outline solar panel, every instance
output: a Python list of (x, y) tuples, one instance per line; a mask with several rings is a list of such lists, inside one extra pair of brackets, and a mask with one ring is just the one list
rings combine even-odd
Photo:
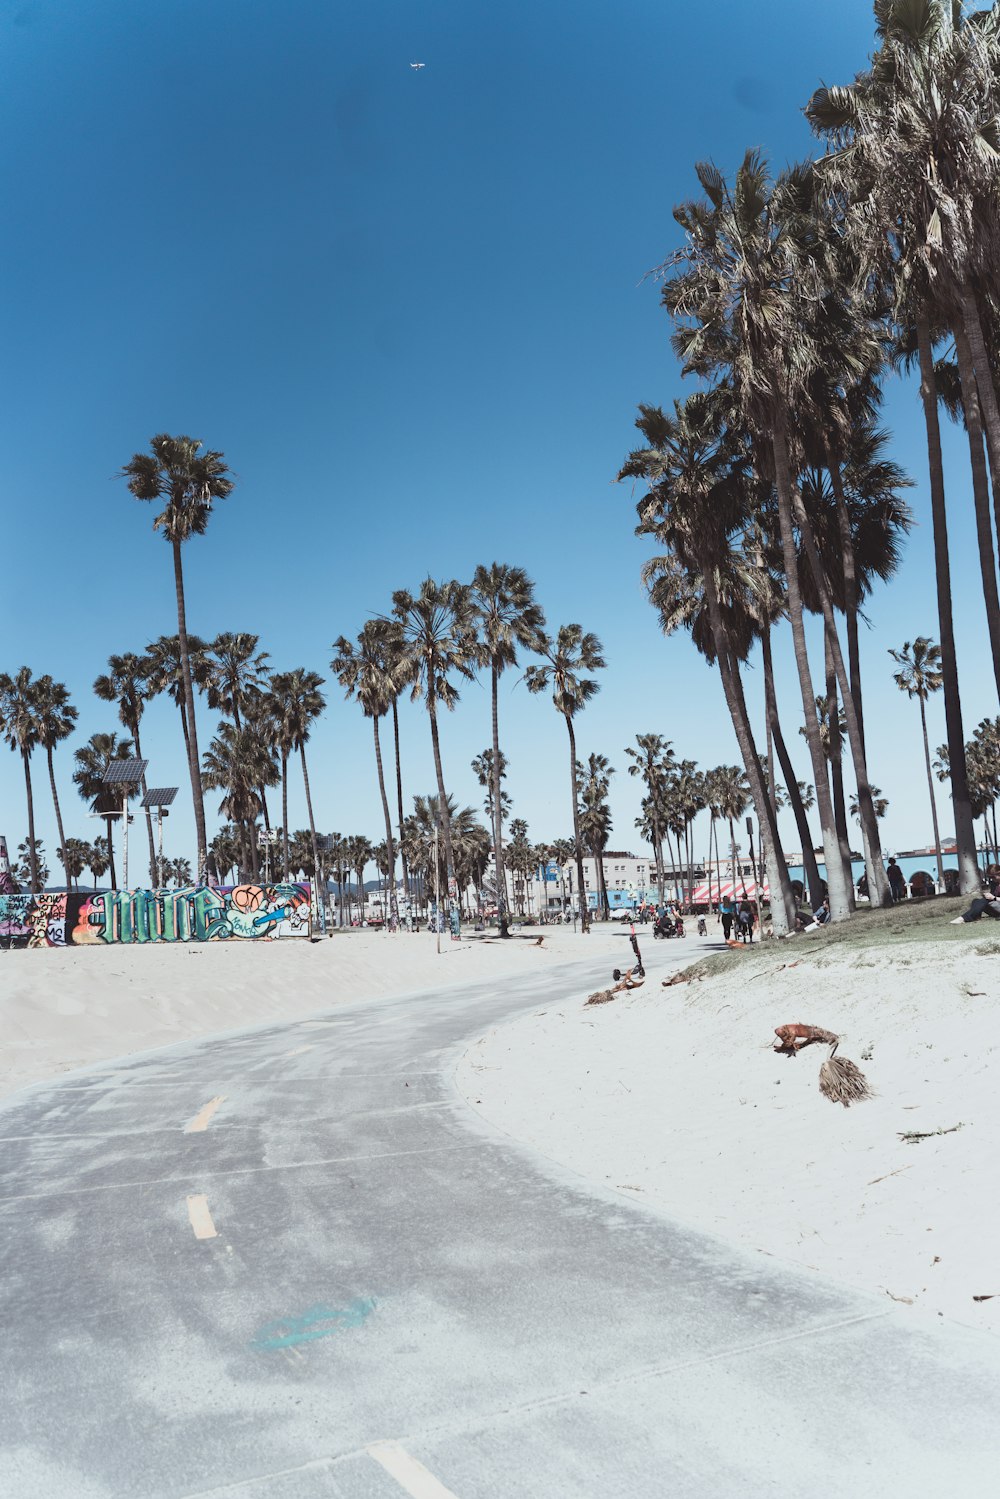
[(171, 805), (177, 794), (178, 787), (171, 788), (155, 788), (148, 791), (144, 797), (141, 806), (149, 809), (165, 808)]
[(102, 778), (104, 784), (125, 786), (138, 785), (141, 781), (148, 765), (148, 760), (136, 758), (111, 759)]

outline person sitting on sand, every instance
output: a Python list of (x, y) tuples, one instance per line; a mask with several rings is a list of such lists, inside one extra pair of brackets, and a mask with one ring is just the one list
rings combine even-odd
[(984, 879), (984, 895), (973, 899), (967, 911), (958, 917), (954, 918), (951, 924), (969, 923), (978, 921), (984, 914), (996, 918), (1000, 918), (1000, 872), (993, 874), (991, 870)]

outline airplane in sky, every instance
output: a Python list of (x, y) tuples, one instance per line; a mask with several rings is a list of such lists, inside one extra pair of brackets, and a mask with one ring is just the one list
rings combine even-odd
[(422, 62), (411, 62), (410, 67), (414, 70), (419, 70), (427, 66)]

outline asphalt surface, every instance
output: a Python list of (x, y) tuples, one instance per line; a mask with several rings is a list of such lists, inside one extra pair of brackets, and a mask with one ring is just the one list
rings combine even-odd
[(149, 1054), (19, 1094), (0, 1111), (3, 1363), (0, 1409), (0, 1496), (12, 1499), (450, 1499), (755, 1499), (764, 1496), (992, 1499), (999, 1489), (1000, 1344), (984, 1335), (914, 1314), (674, 1225), (612, 1189), (595, 1188), (485, 1126), (456, 1094), (451, 1070), (467, 1044), (517, 1009), (575, 1003), (607, 973), (594, 959), (524, 980), (330, 1010), (329, 1015)]

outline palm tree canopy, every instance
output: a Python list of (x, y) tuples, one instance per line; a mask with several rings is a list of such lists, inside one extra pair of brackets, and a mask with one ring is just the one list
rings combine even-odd
[(91, 810), (100, 813), (112, 813), (121, 811), (121, 800), (112, 788), (107, 787), (103, 780), (104, 773), (112, 760), (132, 758), (133, 744), (130, 738), (120, 738), (113, 732), (95, 734), (81, 747), (73, 753), (77, 768), (73, 774), (72, 779), (83, 799), (91, 804)]
[(585, 633), (578, 623), (560, 626), (555, 642), (546, 636), (540, 643), (539, 653), (546, 658), (547, 665), (530, 665), (525, 674), (525, 681), (529, 691), (537, 694), (551, 687), (553, 701), (558, 712), (569, 720), (599, 692), (599, 683), (582, 673), (602, 669), (606, 666), (600, 641), (594, 633)]
[(200, 451), (203, 443), (187, 436), (172, 437), (166, 434), (158, 434), (151, 439), (151, 454), (136, 453), (121, 471), (134, 498), (147, 502), (160, 501), (163, 507), (153, 520), (154, 529), (161, 529), (169, 542), (184, 543), (190, 536), (204, 534), (214, 501), (228, 497), (234, 486), (222, 453), (212, 450)]
[(399, 693), (409, 680), (401, 657), (402, 630), (398, 621), (384, 618), (373, 618), (366, 621), (354, 644), (343, 635), (335, 641), (332, 648), (336, 652), (330, 667), (348, 698), (356, 698), (366, 717), (379, 718), (388, 713)]
[(57, 682), (48, 674), (38, 678), (35, 685), (36, 695), (36, 729), (39, 744), (48, 749), (52, 749), (73, 732), (78, 718), (78, 710), (70, 703), (68, 690), (64, 684)]
[(208, 702), (210, 707), (238, 719), (244, 712), (248, 699), (263, 691), (267, 683), (269, 654), (265, 651), (258, 652), (259, 636), (248, 632), (225, 632), (218, 635), (209, 648)]
[(150, 684), (151, 666), (149, 657), (130, 652), (119, 655), (111, 655), (108, 659), (109, 672), (98, 677), (92, 686), (96, 696), (104, 701), (117, 704), (120, 722), (134, 736), (141, 720), (146, 702), (155, 694)]
[(325, 709), (325, 696), (319, 691), (324, 679), (316, 673), (302, 668), (297, 668), (291, 671), (273, 674), (267, 699), (275, 720), (279, 745), (285, 754), (300, 750), (309, 739), (312, 723)]
[(890, 649), (888, 653), (901, 669), (893, 674), (896, 685), (910, 697), (926, 701), (929, 695), (942, 687), (943, 681), (940, 646), (931, 642), (927, 637), (917, 637), (913, 643), (905, 642), (901, 651)]
[[(148, 664), (148, 683), (151, 696), (167, 692), (177, 706), (183, 706), (184, 690), (179, 639), (176, 634), (172, 636), (161, 636), (147, 646), (146, 657)], [(200, 637), (190, 633), (187, 637), (193, 685), (197, 688), (205, 689), (211, 679), (212, 669), (209, 654), (210, 646)]]
[(525, 570), (519, 567), (493, 562), (489, 567), (477, 565), (471, 587), (472, 606), (479, 621), (480, 639), (484, 663), (499, 673), (517, 664), (517, 645), (536, 651), (543, 640), (544, 614), (534, 598), (534, 585)]
[(460, 697), (449, 676), (454, 673), (472, 681), (479, 656), (475, 631), (470, 587), (453, 580), (439, 583), (428, 577), (423, 582), (416, 596), (403, 589), (393, 593), (393, 613), (401, 631), (403, 659), (408, 681), (412, 683), (411, 697), (415, 702), (423, 695), (453, 711)]
[(41, 741), (39, 731), (39, 686), (41, 679), (33, 680), (30, 668), (23, 666), (12, 676), (6, 673), (0, 674), (0, 731), (10, 748), (23, 756), (29, 756)]

